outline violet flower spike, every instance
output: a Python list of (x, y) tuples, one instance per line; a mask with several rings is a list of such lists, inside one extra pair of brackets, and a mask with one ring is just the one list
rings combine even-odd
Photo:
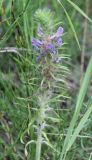
[[(40, 38), (40, 40), (35, 38), (32, 38), (31, 43), (32, 41), (32, 45), (38, 53), (37, 57), (36, 58), (37, 61), (40, 61), (43, 55), (44, 56), (50, 54), (51, 56), (52, 57), (54, 56), (51, 55), (56, 54), (58, 47), (60, 47), (62, 45), (62, 41), (61, 37), (63, 33), (64, 29), (61, 27), (59, 27), (54, 35), (50, 36), (48, 34), (48, 37), (44, 35), (43, 31), (41, 27), (39, 27), (37, 33), (37, 34)], [(52, 59), (53, 61), (53, 62), (58, 63), (60, 59), (57, 58), (57, 56), (54, 60), (53, 59), (53, 58)]]

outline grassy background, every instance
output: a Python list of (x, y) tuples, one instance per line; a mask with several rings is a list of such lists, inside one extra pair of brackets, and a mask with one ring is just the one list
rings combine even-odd
[[(66, 134), (75, 109), (76, 98), (80, 88), (81, 72), (81, 56), (82, 51), (80, 51), (77, 44), (73, 33), (68, 20), (62, 8), (58, 2), (54, 0), (46, 0), (48, 1), (40, 0), (21, 0), (11, 1), (1, 0), (0, 3), (0, 48), (9, 47), (13, 47), (26, 48), (28, 51), (21, 51), (17, 54), (12, 51), (11, 52), (1, 53), (0, 51), (0, 160), (34, 160), (35, 150), (35, 145), (32, 145), (32, 147), (28, 146), (28, 157), (26, 158), (24, 150), (25, 144), (21, 143), (20, 139), (26, 130), (29, 122), (31, 120), (35, 117), (35, 112), (32, 111), (32, 107), (36, 106), (35, 98), (34, 94), (35, 94), (38, 88), (37, 84), (39, 79), (33, 79), (35, 77), (39, 78), (37, 65), (35, 61), (35, 56), (31, 50), (31, 37), (36, 35), (37, 22), (34, 18), (34, 15), (38, 8), (42, 8), (47, 7), (51, 9), (54, 13), (55, 20), (63, 25), (65, 32), (64, 40), (67, 44), (64, 53), (69, 55), (71, 58), (71, 63), (69, 66), (70, 70), (70, 74), (67, 78), (66, 89), (66, 96), (70, 95), (71, 99), (67, 100), (67, 99), (62, 100), (62, 98), (57, 112), (59, 113), (61, 122), (60, 124), (54, 123), (54, 126), (58, 125), (53, 132), (58, 130), (62, 131), (61, 135), (49, 135), (51, 131), (48, 131), (48, 135), (53, 144), (55, 144), (56, 148), (61, 152)], [(85, 126), (80, 133), (72, 147), (70, 149), (66, 157), (66, 160), (91, 160), (91, 153), (92, 147), (91, 143), (92, 139), (92, 118), (90, 115), (85, 124)], [(83, 42), (84, 26), (85, 20), (79, 12), (77, 12), (75, 8), (70, 5), (67, 1), (63, 0), (62, 2), (67, 11), (70, 17), (73, 24), (80, 43), (81, 49)], [(92, 44), (92, 24), (87, 21), (88, 26), (86, 36), (86, 43), (84, 70), (85, 71), (89, 60), (91, 56)], [(60, 160), (60, 156), (50, 148), (44, 146), (42, 150), (42, 160)], [(90, 86), (85, 99), (83, 103), (83, 107), (78, 115), (79, 115), (78, 119), (80, 120), (83, 116), (88, 107), (87, 102), (91, 96), (92, 90), (92, 86)], [(86, 1), (83, 0), (79, 1), (75, 0), (74, 3), (76, 3), (82, 10), (86, 11)], [(30, 139), (34, 139), (35, 137), (33, 129), (30, 129), (30, 134), (23, 137), (26, 144)], [(88, 0), (89, 5), (88, 9), (89, 13), (89, 17), (92, 19), (92, 13), (91, 8), (92, 4), (91, 0)], [(30, 85), (28, 85), (28, 79), (31, 79)], [(78, 123), (77, 121), (75, 127)]]

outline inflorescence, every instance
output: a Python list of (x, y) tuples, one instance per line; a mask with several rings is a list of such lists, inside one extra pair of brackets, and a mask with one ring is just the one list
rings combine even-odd
[(39, 27), (37, 31), (37, 35), (39, 38), (40, 39), (32, 38), (32, 45), (37, 52), (38, 54), (36, 58), (36, 59), (38, 62), (41, 61), (42, 58), (47, 56), (51, 57), (52, 61), (56, 63), (58, 63), (60, 60), (57, 55), (57, 51), (58, 47), (61, 47), (62, 45), (62, 41), (61, 37), (64, 31), (65, 30), (61, 27), (59, 27), (56, 33), (52, 35), (45, 35), (41, 27)]

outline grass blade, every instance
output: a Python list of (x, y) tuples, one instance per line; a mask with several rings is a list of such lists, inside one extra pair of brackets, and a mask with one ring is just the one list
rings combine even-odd
[(92, 23), (92, 19), (91, 19), (79, 8), (76, 4), (69, 0), (67, 0), (79, 13), (84, 17), (87, 19), (88, 19), (88, 21)]
[(69, 24), (75, 37), (77, 43), (80, 50), (81, 50), (80, 44), (78, 38), (73, 24), (70, 17), (65, 8), (60, 1), (61, 0), (57, 0), (63, 9), (69, 22)]
[(89, 108), (89, 106), (87, 107), (88, 109), (81, 120), (80, 121), (78, 125), (73, 134), (73, 135), (70, 140), (70, 143), (68, 144), (67, 151), (69, 150), (76, 139), (79, 133), (82, 129), (84, 126), (84, 125), (88, 119), (88, 118), (92, 111), (92, 102)]
[(80, 111), (81, 107), (82, 109), (83, 101), (84, 100), (87, 90), (87, 89), (89, 85), (92, 74), (92, 56), (89, 62), (85, 76), (80, 90), (79, 93), (77, 100), (76, 107), (74, 114), (69, 127), (67, 135), (64, 142), (63, 148), (61, 154), (60, 160), (62, 160), (63, 157), (66, 152), (67, 147), (70, 141), (70, 139), (74, 129), (74, 127), (78, 118)]

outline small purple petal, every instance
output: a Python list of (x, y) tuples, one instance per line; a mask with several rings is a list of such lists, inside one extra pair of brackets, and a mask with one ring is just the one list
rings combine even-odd
[(56, 33), (52, 36), (49, 38), (53, 40), (53, 39), (58, 38), (61, 36), (62, 36), (62, 35), (64, 31), (65, 30), (61, 27), (59, 27)]
[(45, 47), (46, 51), (49, 50), (51, 54), (55, 54), (55, 48), (53, 44), (47, 44)]
[(38, 54), (36, 58), (36, 60), (38, 63), (41, 59), (41, 54)]
[(36, 47), (40, 47), (43, 43), (39, 40), (34, 38), (33, 37), (31, 41), (33, 46)]
[(55, 58), (54, 59), (54, 63), (59, 63), (60, 59), (57, 57)]
[(60, 37), (57, 41), (57, 46), (59, 46), (59, 48), (62, 44), (62, 39)]
[(43, 35), (43, 31), (41, 27), (38, 27), (37, 31), (37, 35), (40, 37), (44, 36)]
[(49, 50), (52, 48), (52, 44), (48, 44), (45, 46), (46, 50), (50, 49)]
[(55, 54), (56, 53), (55, 48), (53, 45), (52, 48), (50, 50), (51, 54)]
[(59, 27), (56, 33), (56, 37), (58, 37), (62, 36), (62, 35), (64, 31), (65, 30), (61, 27)]

